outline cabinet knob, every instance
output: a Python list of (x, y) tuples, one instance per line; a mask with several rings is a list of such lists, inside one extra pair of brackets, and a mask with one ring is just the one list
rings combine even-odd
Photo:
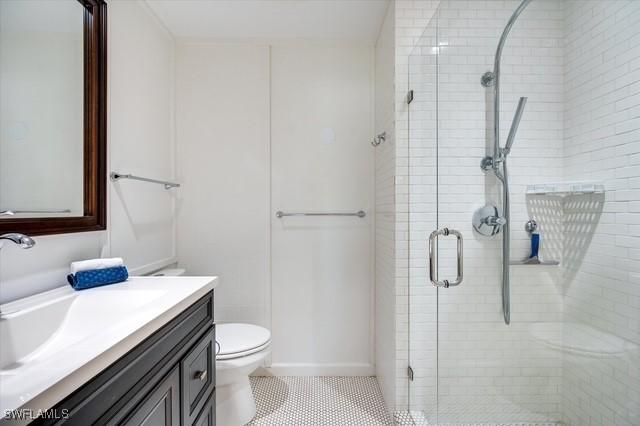
[(194, 380), (195, 379), (202, 381), (205, 381), (207, 378), (207, 370), (202, 370), (204, 371), (199, 371), (195, 372), (194, 376)]

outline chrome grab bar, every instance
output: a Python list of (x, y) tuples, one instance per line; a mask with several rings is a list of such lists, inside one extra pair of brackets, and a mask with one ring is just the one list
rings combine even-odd
[[(432, 232), (429, 237), (429, 255), (430, 275), (430, 279), (434, 286), (447, 288), (451, 286), (457, 286), (463, 281), (463, 239), (462, 235), (459, 231), (447, 228), (443, 228)], [(438, 280), (437, 249), (437, 242), (440, 235), (446, 236), (453, 235), (457, 238), (457, 278), (453, 281), (446, 280), (440, 281)]]
[(111, 172), (110, 177), (112, 181), (116, 181), (120, 179), (129, 179), (147, 182), (151, 183), (155, 183), (164, 185), (165, 189), (170, 189), (175, 187), (176, 188), (182, 186), (178, 183), (142, 177), (130, 174), (124, 174), (116, 172)]
[(287, 216), (356, 216), (363, 219), (366, 215), (365, 211), (361, 210), (353, 213), (338, 213), (334, 212), (324, 213), (314, 213), (294, 212), (290, 212), (276, 211), (276, 218), (281, 218)]

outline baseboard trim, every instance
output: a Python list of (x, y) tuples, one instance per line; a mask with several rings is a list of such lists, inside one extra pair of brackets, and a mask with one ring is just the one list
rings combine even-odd
[(275, 363), (268, 367), (261, 367), (252, 374), (254, 376), (375, 376), (375, 367), (371, 364), (320, 364), (298, 363)]

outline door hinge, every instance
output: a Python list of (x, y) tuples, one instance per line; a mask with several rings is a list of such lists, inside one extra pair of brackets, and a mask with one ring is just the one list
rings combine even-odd
[(411, 366), (408, 366), (407, 369), (407, 374), (410, 381), (413, 381), (414, 379), (414, 372)]
[(414, 92), (413, 90), (409, 90), (407, 93), (406, 98), (406, 103), (409, 104), (413, 101), (414, 97)]

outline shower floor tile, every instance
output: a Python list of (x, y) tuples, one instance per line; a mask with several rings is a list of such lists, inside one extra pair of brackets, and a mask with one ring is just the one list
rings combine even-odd
[[(530, 422), (526, 421), (524, 422), (475, 422), (471, 423), (467, 422), (462, 423), (456, 422), (442, 422), (437, 425), (439, 426), (563, 426), (563, 423), (559, 422), (548, 422), (544, 421), (540, 422), (536, 421)], [(417, 411), (407, 412), (409, 411), (398, 411), (394, 413), (395, 424), (399, 426), (432, 426), (436, 423), (430, 423), (427, 419), (423, 412)]]
[(302, 426), (307, 425), (364, 426), (393, 425), (393, 421), (388, 415), (381, 392), (375, 377), (304, 377), (289, 376), (285, 377), (251, 377), (250, 380), (257, 407), (256, 417), (248, 425), (255, 426)]

